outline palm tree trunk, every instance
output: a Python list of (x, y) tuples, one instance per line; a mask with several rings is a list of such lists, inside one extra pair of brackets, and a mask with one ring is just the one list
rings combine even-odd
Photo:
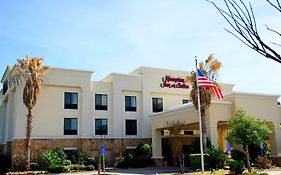
[(206, 111), (204, 107), (201, 107), (201, 119), (202, 133), (202, 137), (203, 149), (205, 153), (207, 149), (207, 136), (206, 121)]
[(27, 120), (26, 136), (26, 170), (30, 170), (31, 153), (31, 138), (32, 122), (32, 109), (28, 109)]
[(246, 156), (247, 166), (248, 170), (251, 172), (250, 158), (249, 154), (249, 150), (248, 145), (244, 145), (246, 146), (244, 147), (246, 152)]

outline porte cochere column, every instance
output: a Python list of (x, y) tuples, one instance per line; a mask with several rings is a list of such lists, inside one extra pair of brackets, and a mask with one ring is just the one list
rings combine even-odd
[(163, 166), (163, 159), (164, 157), (162, 155), (162, 150), (161, 135), (161, 131), (157, 129), (152, 131), (152, 159), (153, 161), (156, 166)]

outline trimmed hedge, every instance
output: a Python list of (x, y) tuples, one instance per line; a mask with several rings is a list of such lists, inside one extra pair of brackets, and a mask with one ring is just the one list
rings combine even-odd
[(245, 170), (245, 166), (243, 161), (241, 160), (237, 161), (239, 160), (232, 160), (229, 162), (230, 168), (230, 170), (236, 174), (240, 174)]
[[(191, 169), (195, 170), (197, 169), (201, 169), (201, 154), (190, 154), (189, 157), (190, 161), (190, 165)], [(208, 166), (209, 159), (209, 155), (205, 153), (203, 154), (204, 158), (204, 166), (206, 169), (209, 165)]]

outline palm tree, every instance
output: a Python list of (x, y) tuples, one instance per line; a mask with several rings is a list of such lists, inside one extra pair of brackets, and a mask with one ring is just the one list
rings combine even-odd
[[(200, 98), (201, 123), (202, 129), (202, 139), (204, 151), (207, 149), (207, 138), (206, 119), (206, 111), (209, 107), (211, 104), (211, 100), (213, 95), (214, 95), (211, 89), (209, 88), (199, 88)], [(200, 62), (199, 64), (199, 68), (202, 73), (211, 81), (217, 86), (218, 86), (216, 80), (218, 76), (218, 72), (221, 66), (221, 64), (218, 60), (213, 57), (213, 54), (209, 55), (209, 56), (205, 62)], [(192, 72), (190, 76), (187, 76), (187, 81), (191, 83), (192, 87), (192, 89), (190, 93), (190, 97), (196, 109), (198, 110), (197, 85), (196, 87), (196, 73)]]
[[(30, 157), (31, 147), (31, 141), (32, 133), (31, 135), (32, 127), (32, 112), (35, 105), (37, 103), (43, 79), (45, 72), (50, 68), (47, 66), (42, 66), (42, 63), (43, 59), (39, 57), (33, 57), (31, 58), (27, 55), (25, 59), (17, 59), (17, 60), (19, 64), (18, 74), (14, 75), (16, 76), (9, 77), (14, 80), (17, 79), (17, 80), (24, 79), (25, 81), (25, 86), (23, 92), (23, 102), (24, 104), (27, 108), (27, 113), (26, 134), (26, 169), (29, 170), (30, 168), (30, 163), (31, 155)], [(21, 82), (19, 81), (14, 81), (17, 82)]]

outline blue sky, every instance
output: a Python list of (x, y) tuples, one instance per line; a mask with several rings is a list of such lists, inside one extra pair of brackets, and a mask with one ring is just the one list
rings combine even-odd
[[(228, 25), (212, 5), (203, 0), (87, 0), (40, 0), (26, 1), (14, 0), (8, 1), (0, 0), (0, 46), (1, 58), (0, 73), (2, 77), (7, 64), (16, 64), (16, 58), (23, 57), (27, 54), (31, 56), (43, 56), (45, 64), (50, 66), (91, 70), (95, 71), (92, 80), (99, 80), (111, 72), (127, 73), (140, 66), (147, 66), (191, 71), (194, 67), (194, 56), (203, 61), (210, 53), (215, 53), (215, 57), (219, 59), (223, 65), (219, 78), (219, 82), (236, 83), (235, 90), (240, 91), (276, 94), (281, 94), (281, 65), (263, 57), (245, 46), (224, 30)], [(265, 1), (252, 0), (252, 2), (258, 23), (258, 28), (267, 41), (273, 41), (281, 43), (279, 38), (265, 30), (265, 23), (281, 32), (280, 14), (276, 13)], [(213, 0), (222, 6), (222, 0)], [(275, 49), (281, 53), (281, 47)]]

